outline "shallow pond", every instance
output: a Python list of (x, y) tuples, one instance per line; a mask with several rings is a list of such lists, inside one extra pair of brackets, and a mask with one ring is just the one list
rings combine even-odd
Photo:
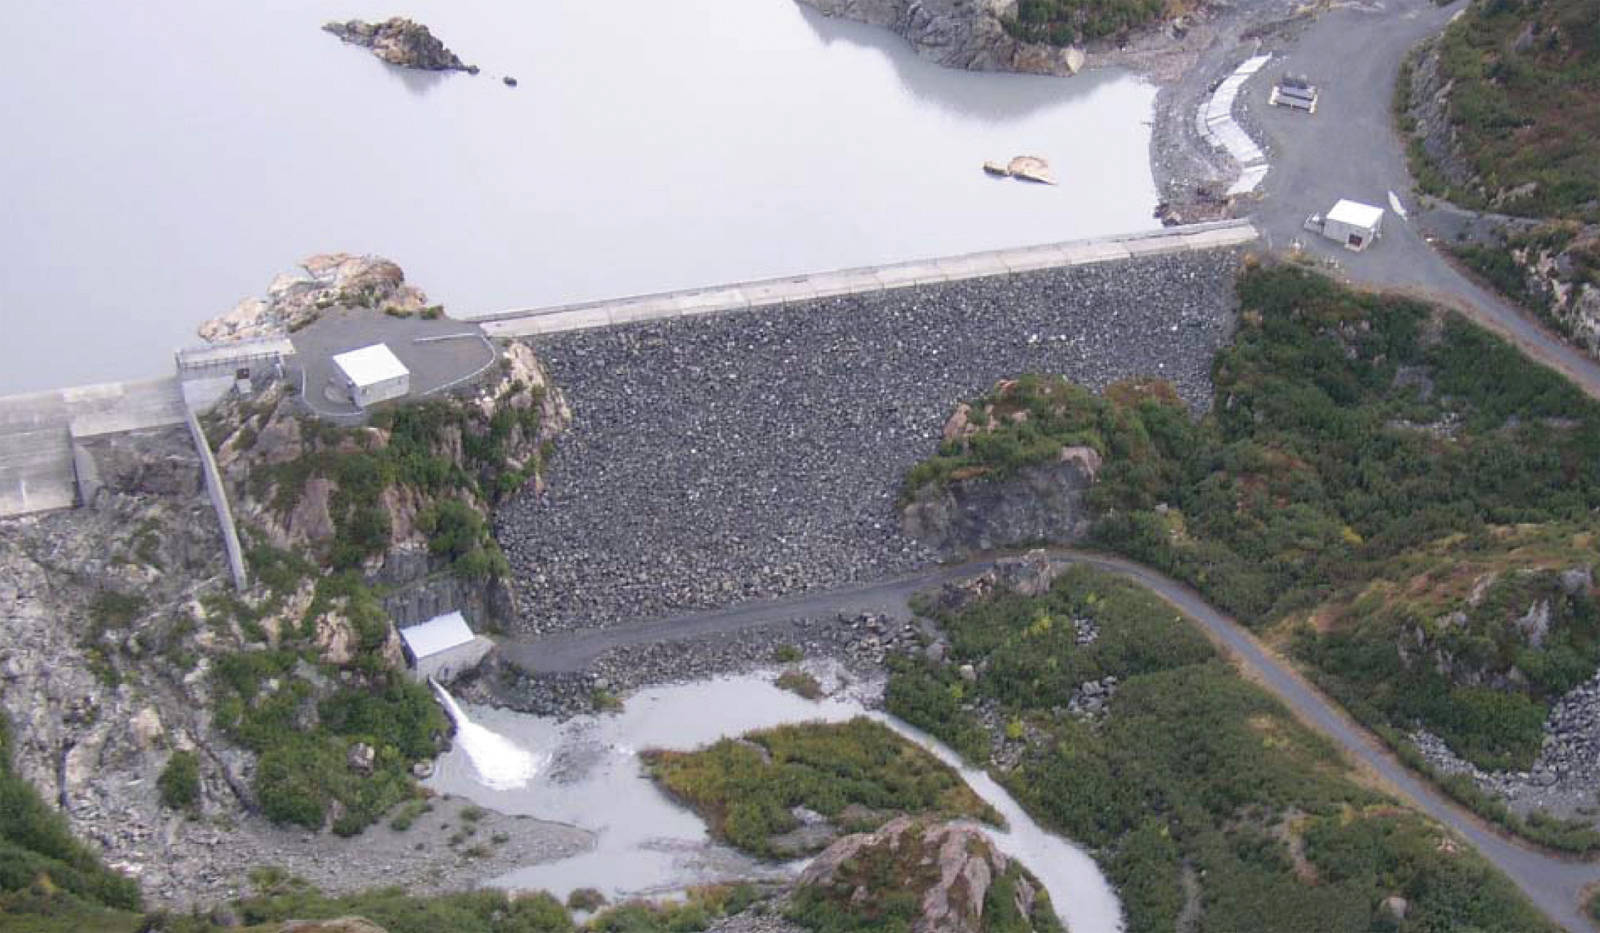
[[(0, 155), (0, 323), (0, 393), (160, 373), (200, 322), (263, 290), (273, 274), (316, 252), (341, 250), (389, 255), (451, 312), (462, 315), (1144, 229), (1157, 199), (1146, 155), (1154, 87), (1124, 74), (1101, 73), (1065, 79), (952, 71), (925, 63), (888, 31), (825, 18), (789, 0), (414, 0), (403, 7), (484, 74), (431, 74), (393, 68), (319, 30), (326, 19), (384, 18), (398, 11), (388, 0), (277, 0), (271, 3), (60, 0), (9, 5), (0, 112), (9, 140)], [(980, 163), (1024, 153), (1047, 156), (1062, 184), (1057, 189), (985, 177)]]
[(858, 700), (845, 696), (811, 702), (774, 686), (770, 672), (641, 690), (629, 696), (621, 714), (576, 717), (563, 722), (492, 708), (468, 707), (453, 750), (441, 758), (429, 786), (504, 812), (575, 824), (598, 833), (596, 848), (574, 858), (518, 869), (491, 882), (513, 889), (549, 891), (561, 897), (580, 887), (596, 887), (612, 898), (672, 894), (694, 885), (743, 878), (791, 877), (801, 866), (757, 862), (709, 840), (705, 825), (695, 814), (671, 800), (644, 775), (636, 752), (653, 747), (689, 749), (754, 729), (807, 720), (839, 721), (865, 714), (884, 722), (958, 769), (967, 782), (1007, 820), (1007, 831), (984, 827), (999, 849), (1022, 861), (1046, 886), (1060, 916), (1073, 933), (1111, 933), (1121, 928), (1119, 903), (1108, 882), (1085, 851), (1040, 828), (988, 774), (962, 766), (955, 753), (929, 737), (879, 713), (866, 711)]

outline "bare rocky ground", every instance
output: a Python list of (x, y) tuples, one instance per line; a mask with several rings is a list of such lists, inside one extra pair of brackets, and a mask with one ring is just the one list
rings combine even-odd
[(1095, 389), (1120, 378), (1153, 375), (1169, 379), (1197, 409), (1209, 400), (1211, 358), (1232, 332), (1237, 251), (1182, 254), (815, 301), (801, 305), (550, 336), (533, 341), (555, 384), (562, 386), (575, 418), (548, 465), (543, 492), (526, 491), (498, 513), (495, 532), (518, 580), (520, 634), (589, 628), (881, 578), (930, 563), (931, 554), (901, 533), (895, 507), (904, 471), (936, 450), (942, 426), (955, 404), (1021, 372), (1062, 373)]
[[(441, 799), (405, 833), (380, 824), (353, 838), (274, 828), (247, 808), (251, 757), (217, 734), (209, 719), (209, 656), (234, 644), (238, 635), (207, 622), (201, 599), (228, 589), (216, 518), (201, 488), (198, 461), (184, 428), (96, 441), (95, 459), (106, 486), (86, 508), (0, 522), (0, 707), (13, 723), (15, 767), (67, 815), (75, 833), (99, 849), (110, 864), (139, 879), (150, 907), (184, 909), (249, 893), (250, 870), (273, 865), (333, 893), (398, 883), (416, 891), (461, 889), (520, 865), (569, 855), (590, 845), (590, 834), (572, 827), (487, 813), (476, 821), (473, 836), (450, 845), (448, 839), (468, 823), (458, 816), (464, 802)], [(162, 807), (156, 781), (172, 752), (190, 750), (201, 757), (201, 803), (193, 815)], [(93, 610), (95, 595), (103, 588), (140, 595), (143, 605), (112, 621)]]
[(1455, 755), (1441, 739), (1419, 729), (1410, 738), (1426, 759), (1443, 774), (1468, 774), (1479, 788), (1504, 800), (1513, 811), (1523, 816), (1542, 810), (1561, 818), (1587, 819), (1600, 825), (1600, 673), (1560, 698), (1546, 721), (1543, 747), (1530, 770), (1486, 772)]

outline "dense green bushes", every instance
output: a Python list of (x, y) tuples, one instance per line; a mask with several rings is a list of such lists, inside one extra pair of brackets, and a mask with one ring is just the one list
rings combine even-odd
[[(1592, 0), (1489, 0), (1469, 6), (1463, 16), (1447, 27), (1439, 42), (1439, 66), (1442, 80), (1451, 84), (1448, 111), (1454, 147), (1475, 173), (1471, 184), (1451, 186), (1431, 170), (1439, 192), (1468, 207), (1489, 207), (1520, 215), (1600, 220), (1600, 38), (1594, 27), (1596, 12)], [(1426, 154), (1413, 146), (1413, 160), (1426, 164)]]
[[(93, 851), (72, 836), (65, 818), (43, 800), (35, 788), (14, 771), (10, 721), (0, 714), (0, 927), (5, 915), (60, 915), (70, 917), (95, 914), (104, 909), (136, 910), (141, 903), (137, 883), (107, 868)], [(48, 928), (42, 920), (34, 928)]]
[[(1132, 583), (1081, 567), (1059, 577), (1050, 592), (1033, 600), (1006, 595), (939, 618), (952, 643), (953, 663), (990, 661), (970, 691), (1030, 725), (1019, 767), (1001, 777), (1023, 805), (1046, 824), (1092, 847), (1118, 887), (1132, 931), (1172, 931), (1185, 902), (1182, 875), (1191, 870), (1204, 898), (1199, 929), (1215, 932), (1384, 929), (1383, 899), (1397, 893), (1412, 902), (1407, 929), (1550, 930), (1529, 904), (1470, 850), (1455, 848), (1436, 827), (1352, 782), (1333, 746), (1298, 723), (1273, 697), (1239, 678), (1171, 608)], [(1062, 691), (1076, 678), (1089, 680), (1109, 675), (1120, 680), (1106, 715), (1092, 724), (1064, 713)], [(1062, 620), (1093, 620), (1101, 633), (1095, 641), (1079, 646)], [(902, 714), (899, 698), (928, 695), (938, 688), (891, 683), (890, 711)], [(931, 671), (919, 665), (896, 669), (894, 681), (927, 680)], [(951, 729), (932, 719), (924, 725), (946, 738)]]
[(173, 809), (185, 809), (194, 807), (199, 801), (200, 789), (200, 777), (197, 757), (193, 751), (178, 750), (171, 754), (158, 779), (158, 788), (163, 806)]
[[(345, 836), (359, 832), (412, 793), (411, 763), (435, 755), (437, 739), (449, 726), (428, 691), (396, 672), (377, 670), (333, 684), (305, 674), (304, 661), (288, 650), (241, 652), (219, 658), (215, 668), (215, 721), (229, 738), (259, 755), (253, 783), (263, 814), (274, 821), (321, 830), (331, 811), (338, 812), (331, 829)], [(350, 748), (358, 742), (371, 746), (376, 754), (370, 773), (357, 772), (348, 762)]]
[(707, 821), (714, 835), (761, 857), (778, 855), (771, 838), (799, 827), (790, 809), (801, 805), (829, 817), (839, 817), (852, 804), (861, 815), (850, 831), (874, 828), (897, 813), (931, 813), (998, 821), (998, 816), (972, 792), (952, 769), (878, 723), (860, 717), (842, 724), (805, 723), (749, 733), (741, 739), (725, 739), (694, 752), (650, 751), (643, 756), (651, 773), (669, 792), (692, 805)]
[[(1058, 380), (1024, 380), (975, 405), (1028, 413), (1020, 424), (1001, 417), (993, 433), (1014, 438), (948, 446), (912, 473), (911, 483), (1005, 471), (1009, 462), (993, 452), (1023, 450), (1043, 458), (1066, 444), (1090, 443), (1106, 457), (1091, 498), (1101, 514), (1096, 540), (1195, 585), (1212, 601), (1255, 628), (1301, 627), (1296, 652), (1317, 667), (1339, 697), (1358, 696), (1380, 717), (1405, 726), (1418, 720), (1483, 766), (1525, 765), (1536, 750), (1550, 699), (1600, 662), (1600, 617), (1587, 593), (1559, 599), (1526, 591), (1468, 612), (1462, 625), (1437, 620), (1465, 606), (1475, 578), (1521, 580), (1527, 570), (1585, 562), (1600, 500), (1600, 409), (1553, 372), (1527, 363), (1513, 348), (1462, 320), (1410, 301), (1353, 293), (1310, 271), (1281, 267), (1246, 271), (1238, 281), (1242, 326), (1215, 360), (1213, 413), (1198, 423), (1160, 395), (1113, 386), (1098, 400)], [(1537, 645), (1513, 622), (1541, 599), (1552, 599), (1548, 636)]]

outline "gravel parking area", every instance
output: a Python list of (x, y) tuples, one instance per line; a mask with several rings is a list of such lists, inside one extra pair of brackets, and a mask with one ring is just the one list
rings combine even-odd
[(1222, 249), (821, 300), (801, 305), (554, 335), (532, 341), (573, 408), (574, 421), (549, 464), (544, 493), (527, 492), (500, 510), (495, 529), (517, 576), (522, 631), (545, 632), (594, 627), (870, 580), (928, 564), (932, 556), (900, 533), (894, 506), (904, 470), (936, 449), (942, 424), (958, 400), (984, 391), (1000, 379), (1031, 371), (1063, 373), (1094, 388), (1133, 375), (1168, 377), (1197, 408), (1208, 400), (1211, 356), (1231, 332), (1238, 251)]

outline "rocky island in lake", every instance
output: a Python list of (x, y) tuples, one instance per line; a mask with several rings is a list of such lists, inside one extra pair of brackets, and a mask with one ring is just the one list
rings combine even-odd
[(328, 22), (322, 29), (339, 37), (342, 41), (369, 49), (376, 57), (390, 64), (419, 70), (442, 71), (456, 70), (476, 73), (478, 68), (464, 63), (422, 24), (403, 17), (393, 17), (381, 23), (371, 23), (354, 19), (344, 22)]

